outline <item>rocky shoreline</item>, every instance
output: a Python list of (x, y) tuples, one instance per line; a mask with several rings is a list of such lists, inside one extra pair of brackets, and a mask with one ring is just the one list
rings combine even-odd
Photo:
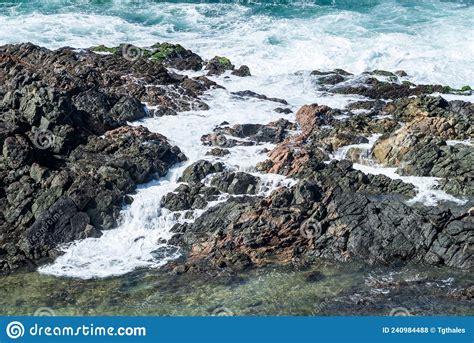
[[(448, 101), (434, 93), (471, 94), (470, 88), (455, 90), (443, 85), (415, 85), (406, 80), (404, 72), (375, 71), (356, 76), (339, 69), (332, 71), (314, 71), (311, 75), (319, 92), (357, 96), (359, 100), (340, 110), (317, 104), (308, 104), (299, 109), (294, 123), (285, 118), (291, 111), (284, 100), (246, 90), (234, 92), (233, 96), (274, 102), (281, 119), (267, 124), (222, 124), (201, 138), (202, 144), (209, 147), (209, 161), (200, 160), (189, 166), (180, 179), (182, 185), (162, 199), (162, 206), (190, 219), (194, 210), (206, 210), (196, 221), (175, 225), (169, 245), (181, 250), (182, 257), (165, 265), (164, 270), (174, 273), (220, 273), (275, 264), (309, 264), (316, 260), (355, 261), (387, 265), (410, 261), (431, 265), (444, 265), (472, 272), (474, 231), (474, 131), (473, 126), (474, 104), (460, 100)], [(248, 66), (235, 67), (227, 58), (218, 56), (208, 61), (178, 45), (163, 43), (145, 49), (124, 45), (114, 48), (102, 46), (81, 50), (66, 48), (52, 51), (30, 44), (0, 46), (0, 96), (2, 156), (0, 162), (1, 185), (0, 200), (0, 272), (8, 273), (24, 267), (34, 268), (57, 257), (60, 244), (88, 237), (99, 237), (102, 231), (116, 227), (120, 221), (120, 209), (133, 199), (129, 196), (137, 185), (165, 175), (171, 167), (186, 160), (186, 156), (164, 136), (127, 123), (150, 116), (177, 115), (182, 111), (209, 109), (201, 96), (210, 90), (223, 87), (205, 76), (189, 77), (177, 71), (204, 69), (208, 76), (228, 74), (243, 77), (251, 75)], [(263, 143), (275, 144), (267, 160), (257, 165), (254, 173), (239, 171), (218, 160), (235, 147), (257, 146)], [(445, 194), (446, 201), (435, 199), (437, 207), (411, 201), (420, 193), (419, 187), (404, 177), (438, 178), (436, 187)], [(294, 185), (277, 189), (269, 195), (262, 194), (262, 174), (271, 173), (294, 179)], [(362, 171), (364, 167), (393, 167), (396, 178)], [(211, 206), (222, 194), (228, 199)]]

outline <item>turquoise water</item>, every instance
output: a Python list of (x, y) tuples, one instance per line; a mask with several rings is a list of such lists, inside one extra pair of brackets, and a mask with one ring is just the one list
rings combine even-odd
[(227, 56), (237, 63), (245, 63), (264, 76), (287, 74), (301, 70), (343, 68), (353, 72), (360, 72), (369, 69), (406, 69), (415, 81), (434, 82), (458, 86), (474, 83), (474, 47), (474, 16), (473, 1), (445, 1), (429, 0), (407, 1), (384, 0), (344, 1), (339, 0), (303, 1), (197, 1), (191, 2), (131, 1), (81, 1), (50, 0), (46, 1), (0, 1), (0, 43), (30, 41), (53, 48), (66, 45), (84, 47), (102, 43), (115, 45), (121, 42), (149, 45), (159, 41), (179, 42), (208, 58), (218, 54)]

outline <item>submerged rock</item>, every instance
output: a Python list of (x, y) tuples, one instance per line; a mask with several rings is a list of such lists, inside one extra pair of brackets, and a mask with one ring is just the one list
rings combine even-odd
[(242, 91), (232, 92), (231, 94), (237, 97), (244, 98), (255, 98), (261, 100), (270, 101), (280, 103), (288, 106), (288, 102), (286, 100), (267, 96), (266, 95), (257, 93), (250, 90), (246, 90)]

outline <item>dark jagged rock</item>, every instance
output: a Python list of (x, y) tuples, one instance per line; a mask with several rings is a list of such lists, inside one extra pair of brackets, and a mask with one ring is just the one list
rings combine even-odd
[[(473, 218), (469, 213), (459, 214), (465, 207), (452, 206), (448, 203), (433, 207), (406, 202), (418, 193), (414, 185), (382, 175), (365, 174), (355, 169), (347, 157), (359, 163), (373, 163), (371, 156), (392, 166), (398, 166), (398, 173), (443, 177), (439, 186), (456, 194), (472, 194), (472, 145), (446, 144), (446, 140), (472, 140), (472, 104), (460, 101), (449, 102), (439, 97), (407, 97), (439, 90), (437, 86), (409, 86), (388, 81), (371, 81), (373, 76), (396, 79), (397, 74), (384, 71), (372, 71), (365, 78), (373, 89), (365, 95), (373, 96), (375, 100), (357, 102), (342, 111), (315, 104), (303, 106), (295, 116), (302, 133), (292, 136), (285, 136), (269, 154), (269, 159), (256, 166), (258, 170), (290, 176), (300, 181), (291, 188), (280, 188), (267, 197), (237, 197), (208, 210), (194, 222), (178, 226), (172, 242), (184, 248), (186, 269), (192, 271), (202, 271), (217, 268), (239, 269), (276, 263), (281, 264), (327, 259), (343, 261), (358, 260), (372, 264), (390, 264), (409, 261), (434, 265), (442, 265), (469, 270), (474, 268), (472, 245), (474, 241)], [(251, 125), (217, 127), (214, 135), (231, 136), (259, 141), (253, 134), (263, 126)], [(370, 135), (382, 134), (373, 149), (356, 146), (346, 151), (346, 159), (329, 161), (329, 153), (352, 144), (368, 144)], [(211, 182), (222, 191), (228, 191), (232, 172), (217, 174)], [(314, 73), (318, 76), (337, 75), (349, 80), (352, 75), (342, 72)], [(380, 101), (385, 98), (395, 98), (392, 102)]]
[(197, 183), (201, 182), (204, 178), (210, 174), (220, 172), (224, 170), (224, 165), (219, 162), (213, 164), (210, 162), (205, 160), (201, 160), (194, 163), (185, 169), (182, 175), (179, 180), (180, 182)]
[(284, 108), (278, 107), (274, 109), (275, 112), (285, 114), (290, 114), (294, 112), (290, 109), (288, 108)]
[(162, 62), (164, 65), (180, 70), (191, 70), (198, 71), (202, 69), (203, 65), (203, 61), (200, 56), (185, 48), (178, 44), (162, 43), (157, 43), (151, 46), (150, 59), (153, 60)]
[[(446, 140), (468, 140), (474, 138), (474, 129), (471, 118), (474, 114), (474, 110), (471, 104), (463, 102), (449, 102), (439, 97), (421, 97), (419, 98), (401, 99), (386, 106), (386, 110), (396, 118), (407, 123), (402, 128), (383, 137), (376, 142), (372, 152), (374, 158), (379, 162), (388, 166), (398, 167), (398, 172), (404, 175), (434, 176), (453, 180), (452, 184), (446, 180), (442, 182), (442, 187), (451, 193), (457, 194), (472, 195), (474, 191), (472, 187), (474, 180), (474, 148), (470, 145), (461, 144), (447, 145)], [(459, 186), (461, 181), (464, 187)]]
[(214, 148), (212, 149), (205, 154), (207, 155), (219, 157), (222, 157), (230, 154), (230, 152), (228, 149)]
[[(417, 191), (413, 185), (381, 175), (365, 174), (354, 168), (353, 162), (370, 164), (375, 161), (397, 169), (402, 174), (442, 177), (439, 187), (455, 194), (473, 195), (473, 146), (446, 142), (450, 140), (473, 140), (472, 124), (473, 104), (462, 101), (447, 101), (441, 97), (424, 96), (432, 92), (470, 93), (438, 85), (415, 85), (400, 78), (406, 74), (379, 70), (356, 75), (337, 69), (332, 71), (312, 73), (317, 90), (331, 93), (363, 95), (371, 99), (357, 101), (341, 110), (315, 104), (303, 106), (296, 115), (298, 126), (283, 119), (265, 125), (257, 124), (221, 125), (201, 139), (204, 145), (217, 146), (209, 152), (218, 157), (230, 152), (224, 148), (255, 145), (265, 142), (277, 144), (265, 161), (257, 166), (258, 170), (290, 176), (296, 180), (292, 187), (282, 187), (265, 197), (256, 195), (259, 178), (247, 173), (226, 170), (223, 164), (200, 160), (185, 169), (180, 181), (187, 182), (162, 198), (161, 206), (171, 211), (185, 211), (185, 218), (193, 218), (192, 210), (207, 209), (195, 222), (177, 225), (171, 230), (176, 234), (169, 242), (177, 246), (156, 249), (154, 256), (163, 257), (183, 249), (184, 255), (174, 270), (207, 272), (211, 268), (241, 269), (275, 263), (286, 264), (328, 259), (340, 261), (359, 260), (373, 264), (388, 264), (410, 261), (472, 270), (474, 264), (472, 251), (474, 218), (467, 209), (470, 205), (430, 207), (406, 203)], [(199, 97), (218, 85), (204, 76), (192, 78), (175, 73), (169, 68), (201, 70), (204, 63), (200, 57), (178, 45), (163, 43), (144, 49), (124, 44), (115, 48), (101, 47), (78, 51), (68, 47), (52, 51), (29, 44), (0, 46), (0, 141), (3, 147), (0, 162), (0, 271), (10, 271), (26, 265), (34, 266), (56, 255), (57, 245), (77, 239), (101, 236), (101, 231), (117, 226), (122, 205), (132, 203), (129, 195), (138, 184), (165, 175), (171, 166), (186, 159), (178, 148), (171, 146), (164, 137), (141, 127), (129, 127), (125, 123), (148, 116), (177, 115), (183, 111), (209, 108)], [(215, 57), (205, 65), (208, 75), (221, 75), (229, 71), (240, 77), (251, 74), (245, 65), (238, 69), (226, 58)], [(288, 105), (284, 100), (245, 90), (231, 94), (243, 100), (258, 99)], [(380, 137), (373, 148), (365, 148), (371, 137)], [(308, 278), (316, 283), (322, 276), (316, 273)], [(209, 208), (209, 202), (228, 198), (213, 207)], [(288, 109), (278, 108), (279, 113), (288, 113)], [(332, 155), (343, 159), (330, 161)], [(355, 144), (351, 149), (340, 149)]]
[[(0, 250), (5, 251), (0, 256), (0, 272), (8, 272), (28, 265), (32, 267), (56, 255), (55, 248), (60, 244), (83, 238), (100, 236), (100, 230), (109, 229), (117, 225), (122, 205), (128, 201), (127, 194), (133, 191), (137, 185), (165, 175), (171, 166), (185, 159), (179, 148), (171, 146), (164, 137), (141, 127), (129, 127), (125, 123), (147, 116), (142, 100), (152, 104), (164, 104), (167, 96), (170, 100), (167, 109), (182, 110), (201, 103), (197, 96), (214, 85), (210, 80), (192, 79), (167, 72), (162, 63), (144, 58), (130, 60), (119, 54), (100, 55), (88, 50), (76, 51), (70, 48), (64, 48), (53, 51), (30, 44), (0, 46), (0, 120), (2, 152), (0, 159), (0, 190)], [(200, 84), (191, 91), (190, 84)]]
[(344, 76), (349, 76), (354, 75), (342, 69), (335, 69), (332, 71), (323, 71), (315, 70), (311, 72), (311, 75), (316, 76), (325, 76), (334, 74)]
[(336, 93), (343, 94), (355, 94), (365, 96), (374, 99), (395, 99), (417, 95), (429, 94), (438, 92), (443, 93), (447, 93), (450, 91), (447, 87), (440, 85), (418, 85), (413, 88), (410, 84), (402, 83), (400, 84), (392, 82), (379, 81), (377, 78), (372, 78), (370, 77), (358, 85), (349, 84), (345, 85), (338, 85), (330, 90)]
[(209, 72), (206, 74), (210, 76), (215, 75), (220, 75), (224, 73), (225, 71), (230, 70), (234, 70), (235, 67), (228, 58), (224, 57), (216, 56), (208, 62), (205, 68)]
[(347, 193), (337, 187), (323, 193), (315, 186), (313, 193), (304, 196), (305, 201), (298, 201), (298, 187), (282, 191), (281, 195), (286, 194), (284, 198), (276, 195), (253, 204), (237, 200), (231, 200), (207, 212), (193, 224), (185, 224), (181, 234), (176, 240), (188, 247), (188, 264), (199, 263), (203, 261), (217, 267), (226, 266), (232, 268), (232, 260), (243, 255), (254, 265), (263, 265), (276, 260), (280, 263), (289, 263), (296, 259), (308, 259), (321, 258), (345, 261), (352, 259), (373, 263), (389, 264), (398, 261), (410, 260), (433, 264), (441, 264), (470, 270), (474, 265), (474, 259), (471, 252), (463, 246), (474, 238), (470, 228), (474, 222), (470, 216), (459, 220), (455, 219), (450, 212), (442, 211), (430, 213), (410, 207), (395, 199), (373, 200), (359, 193)]
[(244, 65), (243, 65), (237, 69), (233, 70), (231, 73), (231, 74), (236, 76), (243, 77), (251, 76), (250, 70), (248, 66)]
[(232, 194), (255, 194), (258, 182), (258, 178), (254, 176), (247, 173), (241, 172), (228, 172), (224, 173), (221, 173), (212, 178), (211, 185), (224, 192)]
[(130, 44), (122, 44), (117, 47), (109, 47), (102, 45), (91, 47), (90, 50), (97, 53), (108, 53), (117, 55), (129, 59), (136, 59), (141, 58), (162, 63), (164, 65), (180, 70), (193, 70), (198, 71), (202, 69), (203, 61), (200, 56), (185, 48), (178, 44), (173, 44), (164, 42), (166, 43), (157, 43), (149, 47), (137, 47)]
[(194, 209), (201, 209), (206, 207), (209, 201), (216, 200), (220, 192), (218, 189), (211, 187), (207, 187), (199, 183), (194, 183), (190, 185), (185, 184), (181, 185), (173, 192), (167, 194), (162, 200), (161, 205), (166, 208), (172, 211), (180, 211)]
[(255, 98), (261, 100), (276, 102), (286, 105), (288, 105), (288, 103), (286, 100), (272, 97), (267, 97), (266, 95), (260, 94), (257, 93), (250, 90), (246, 90), (242, 91), (232, 92), (231, 94), (237, 97), (246, 98)]
[[(237, 146), (250, 146), (262, 143), (262, 142), (279, 143), (289, 134), (289, 131), (296, 129), (295, 125), (284, 119), (279, 119), (278, 121), (272, 122), (266, 125), (258, 124), (238, 124), (231, 127), (227, 126), (219, 126), (214, 129), (214, 133), (205, 135), (201, 137), (201, 140), (204, 145), (211, 146), (217, 146), (221, 148), (229, 148)], [(226, 136), (232, 136), (236, 138), (230, 138)]]

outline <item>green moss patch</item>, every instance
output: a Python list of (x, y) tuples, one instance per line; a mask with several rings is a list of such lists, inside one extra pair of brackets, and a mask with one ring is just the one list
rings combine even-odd
[(217, 60), (219, 64), (225, 67), (231, 67), (232, 63), (231, 62), (228, 58), (224, 57), (217, 57)]
[(151, 46), (152, 50), (151, 50), (149, 58), (155, 61), (161, 61), (177, 56), (182, 53), (186, 51), (185, 50), (182, 46), (178, 44), (162, 43), (158, 43)]
[(99, 46), (91, 47), (90, 49), (91, 51), (96, 52), (105, 52), (113, 54), (117, 53), (118, 49), (117, 47), (108, 47), (104, 45), (97, 45)]

